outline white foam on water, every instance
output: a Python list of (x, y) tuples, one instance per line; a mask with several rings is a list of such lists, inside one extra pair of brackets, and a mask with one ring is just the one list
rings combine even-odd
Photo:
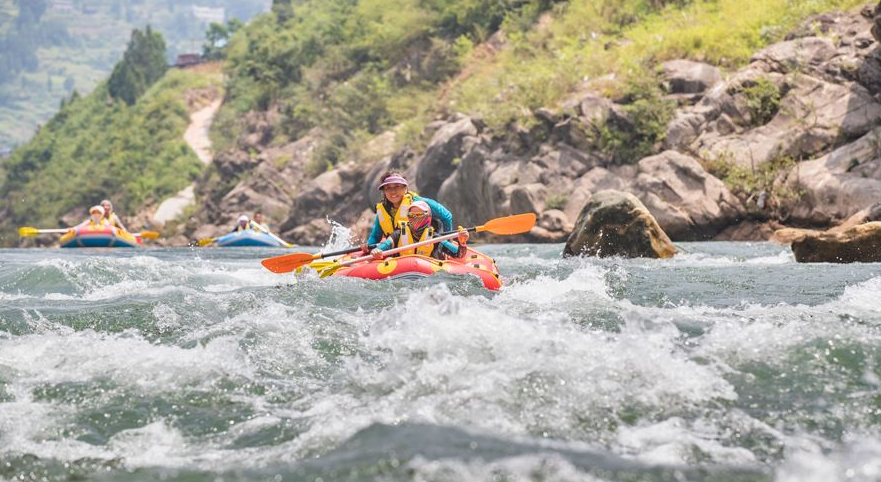
[(881, 324), (881, 277), (873, 277), (867, 281), (846, 287), (841, 297), (830, 304), (834, 305), (841, 305), (842, 310), (853, 313), (855, 311), (862, 313), (875, 315), (874, 324)]
[(541, 275), (532, 279), (512, 283), (504, 287), (498, 298), (501, 303), (508, 301), (515, 301), (541, 305), (557, 303), (566, 298), (587, 296), (605, 300), (611, 299), (607, 292), (607, 288), (604, 277), (607, 270), (583, 260), (577, 269), (563, 279), (557, 279), (548, 275)]
[(248, 365), (242, 361), (236, 340), (231, 338), (217, 338), (204, 345), (191, 348), (152, 344), (134, 333), (102, 334), (87, 330), (62, 335), (50, 333), (23, 336), (0, 341), (0, 363), (18, 372), (17, 379), (32, 386), (45, 383), (79, 382), (95, 379), (111, 378), (117, 383), (141, 387), (145, 390), (163, 390), (178, 386), (197, 385), (219, 373), (235, 376), (249, 376)]
[(849, 433), (841, 447), (831, 451), (819, 449), (808, 451), (803, 450), (788, 454), (783, 464), (775, 471), (774, 482), (876, 482), (881, 479), (881, 440), (876, 433)]
[[(408, 462), (406, 466), (414, 482), (496, 482), (501, 480), (513, 482), (529, 482), (537, 480), (545, 480), (557, 482), (602, 482), (607, 480), (582, 471), (557, 454), (538, 454), (507, 457), (489, 462), (478, 459), (466, 462), (454, 459), (427, 460), (419, 456)], [(395, 461), (389, 462), (394, 466)]]
[(703, 419), (691, 421), (678, 417), (671, 417), (656, 423), (643, 423), (635, 427), (623, 426), (617, 431), (616, 452), (625, 455), (631, 455), (648, 464), (683, 466), (696, 464), (695, 455), (696, 450), (717, 463), (748, 466), (756, 462), (755, 456), (746, 448), (726, 446), (718, 441), (720, 430), (716, 420), (711, 421)]
[(795, 263), (794, 256), (790, 250), (786, 248), (781, 248), (780, 252), (774, 255), (751, 257), (741, 257), (720, 255), (705, 253), (696, 253), (682, 252), (676, 255), (671, 262), (678, 266), (713, 267), (729, 267), (741, 265), (759, 266), (766, 265), (782, 265)]
[(573, 325), (566, 317), (552, 314), (531, 319), (503, 313), (491, 305), (499, 300), (455, 297), (441, 284), (410, 295), (404, 302), (367, 321), (358, 345), (367, 356), (347, 359), (332, 392), (319, 393), (305, 404), (301, 416), (310, 419), (311, 428), (290, 445), (293, 453), (302, 455), (346, 439), (356, 431), (373, 423), (419, 422), (475, 428), (496, 433), (592, 441), (598, 434), (578, 421), (604, 412), (612, 416), (619, 407), (629, 405), (684, 407), (703, 404), (712, 399), (730, 399), (735, 396), (731, 387), (713, 367), (695, 364), (674, 348), (679, 332), (672, 326), (665, 330), (646, 331), (641, 323), (629, 323), (621, 333), (585, 330)]

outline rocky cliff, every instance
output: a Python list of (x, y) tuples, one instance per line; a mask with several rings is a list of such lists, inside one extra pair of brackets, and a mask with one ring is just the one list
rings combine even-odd
[(272, 112), (253, 115), (237, 150), (218, 154), (213, 166), (196, 185), (202, 205), (192, 217), (175, 228), (178, 235), (192, 239), (221, 234), (239, 213), (262, 210), (291, 242), (321, 245), (327, 238), (331, 220), (352, 227), (356, 238), (364, 235), (370, 224), (378, 176), (388, 169), (404, 170), (420, 194), (438, 199), (453, 211), (456, 224), (473, 225), (497, 216), (523, 212), (539, 213), (540, 223), (530, 234), (506, 240), (556, 243), (565, 239), (590, 195), (605, 188), (631, 192), (643, 203), (673, 240), (768, 239), (773, 227), (784, 225), (820, 228), (834, 226), (876, 202), (881, 191), (881, 47), (881, 6), (854, 13), (829, 13), (811, 18), (781, 41), (755, 53), (748, 65), (738, 71), (724, 72), (714, 66), (682, 59), (665, 62), (657, 70), (657, 84), (664, 96), (659, 100), (675, 106), (664, 136), (649, 143), (650, 155), (623, 159), (620, 151), (605, 149), (610, 139), (639, 140), (638, 121), (627, 107), (638, 101), (632, 97), (607, 98), (597, 81), (585, 82), (580, 90), (557, 105), (534, 110), (532, 123), (491, 130), (481, 119), (458, 114), (430, 123), (424, 136), (428, 141), (424, 149), (397, 148), (393, 130), (371, 141), (368, 156), (360, 155), (312, 179), (303, 172), (322, 134), (318, 130), (286, 145), (273, 145)]

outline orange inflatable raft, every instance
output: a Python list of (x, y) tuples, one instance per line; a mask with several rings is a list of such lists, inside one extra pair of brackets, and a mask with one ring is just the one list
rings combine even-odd
[(494, 291), (500, 289), (501, 285), (499, 273), (494, 260), (489, 256), (469, 248), (464, 258), (451, 258), (443, 261), (420, 255), (408, 255), (397, 257), (391, 257), (381, 260), (373, 260), (339, 268), (332, 276), (344, 276), (375, 280), (388, 279), (417, 279), (443, 272), (454, 274), (476, 276), (481, 280), (485, 288)]

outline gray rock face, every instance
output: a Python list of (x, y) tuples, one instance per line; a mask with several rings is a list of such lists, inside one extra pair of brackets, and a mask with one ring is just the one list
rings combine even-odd
[(477, 142), (478, 129), (470, 118), (465, 117), (459, 121), (445, 125), (435, 133), (421, 159), (417, 162), (415, 180), (419, 194), (434, 198), (443, 183), (457, 167), (456, 163), (468, 151), (470, 146)]
[(567, 240), (563, 253), (564, 257), (584, 255), (604, 257), (617, 256), (627, 257), (670, 258), (676, 253), (675, 247), (643, 204), (632, 194), (610, 190), (604, 190), (594, 195), (581, 212), (572, 233)]
[(721, 72), (717, 67), (703, 63), (680, 59), (665, 62), (661, 65), (663, 76), (669, 87), (668, 91), (673, 94), (691, 94), (702, 93), (709, 89), (722, 80)]
[(720, 180), (708, 174), (695, 159), (674, 151), (666, 151), (661, 154), (643, 159), (638, 164), (638, 174), (632, 190), (642, 201), (666, 232), (675, 239), (684, 240), (694, 240), (709, 239), (727, 226), (737, 223), (745, 214), (741, 203)]
[(877, 128), (856, 141), (841, 147), (816, 159), (799, 163), (787, 175), (786, 182), (789, 189), (802, 195), (787, 204), (792, 221), (803, 224), (824, 225), (843, 221), (861, 210), (871, 206), (881, 199), (881, 128)]

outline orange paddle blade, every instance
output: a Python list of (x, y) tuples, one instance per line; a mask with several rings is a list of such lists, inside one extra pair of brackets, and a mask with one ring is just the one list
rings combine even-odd
[(493, 234), (500, 235), (511, 235), (524, 233), (530, 231), (534, 226), (536, 222), (536, 214), (532, 213), (514, 215), (493, 219), (481, 226), (477, 227), (476, 231), (480, 232), (487, 231)]
[(141, 238), (146, 239), (157, 239), (160, 237), (160, 233), (159, 233), (155, 231), (143, 231), (139, 233)]
[(317, 255), (306, 253), (294, 253), (265, 259), (260, 262), (267, 269), (275, 273), (286, 273), (294, 271), (298, 267), (305, 265), (318, 258)]

